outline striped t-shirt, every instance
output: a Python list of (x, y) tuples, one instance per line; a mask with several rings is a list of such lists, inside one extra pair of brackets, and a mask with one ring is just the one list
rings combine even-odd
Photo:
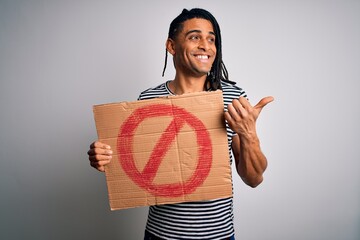
[[(207, 201), (191, 202), (150, 206), (148, 216), (146, 227), (147, 231), (160, 238), (165, 239), (222, 239), (230, 237), (234, 234), (233, 221), (233, 200), (231, 196), (230, 198), (219, 199)], [(240, 88), (234, 85), (222, 81), (221, 84), (223, 93), (224, 107), (225, 111), (232, 100), (242, 96), (246, 97), (245, 92)], [(142, 100), (171, 95), (174, 95), (168, 87), (169, 80), (154, 88), (149, 88), (141, 93), (138, 100)], [(232, 159), (231, 148), (232, 138), (235, 134), (226, 123), (229, 153), (229, 164), (232, 164)]]

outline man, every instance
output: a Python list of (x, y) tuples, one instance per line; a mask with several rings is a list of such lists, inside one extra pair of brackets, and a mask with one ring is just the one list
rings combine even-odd
[[(148, 99), (163, 96), (221, 89), (223, 93), (225, 115), (229, 148), (233, 153), (238, 174), (247, 185), (255, 187), (262, 182), (264, 172), (267, 166), (267, 160), (260, 148), (260, 144), (256, 131), (256, 121), (263, 107), (274, 99), (270, 97), (263, 98), (257, 105), (253, 106), (248, 102), (245, 92), (228, 79), (227, 71), (222, 60), (221, 37), (219, 25), (211, 13), (205, 10), (196, 8), (189, 11), (185, 9), (171, 23), (166, 44), (165, 72), (167, 55), (169, 52), (173, 57), (173, 61), (176, 71), (174, 80), (168, 81), (154, 88), (147, 89), (140, 94), (139, 100)], [(233, 202), (232, 198), (218, 199), (207, 201), (150, 206), (144, 239), (234, 239), (233, 216)], [(111, 150), (109, 146), (99, 142), (93, 142), (88, 153), (91, 166), (103, 172), (105, 167), (111, 160)], [(232, 163), (231, 153), (229, 163)]]

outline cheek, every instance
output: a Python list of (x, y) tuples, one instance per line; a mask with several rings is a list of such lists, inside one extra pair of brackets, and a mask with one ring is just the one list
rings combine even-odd
[(217, 56), (217, 54), (216, 47), (213, 52), (214, 52), (213, 61), (214, 62)]
[(215, 45), (213, 45), (212, 50), (212, 52), (213, 50), (215, 57), (217, 53), (217, 49)]

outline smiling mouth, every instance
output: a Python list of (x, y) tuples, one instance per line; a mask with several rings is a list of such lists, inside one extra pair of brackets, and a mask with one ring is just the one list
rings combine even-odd
[(209, 55), (195, 55), (196, 58), (202, 60), (208, 60), (209, 59)]

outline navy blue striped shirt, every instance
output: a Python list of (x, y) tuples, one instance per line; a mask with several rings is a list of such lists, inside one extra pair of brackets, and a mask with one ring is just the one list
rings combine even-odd
[[(155, 235), (163, 239), (221, 239), (230, 237), (234, 234), (233, 215), (233, 198), (228, 198), (205, 201), (149, 206), (148, 218), (146, 226), (146, 230)], [(224, 104), (224, 110), (227, 110), (227, 106), (233, 100), (242, 96), (246, 97), (245, 91), (235, 85), (230, 84), (225, 82), (221, 82)], [(149, 88), (141, 93), (138, 100), (142, 100), (171, 95), (175, 95), (171, 91), (168, 86), (169, 80), (153, 88)], [(231, 148), (232, 138), (235, 134), (226, 124), (229, 153), (229, 164), (232, 164), (232, 159)]]

